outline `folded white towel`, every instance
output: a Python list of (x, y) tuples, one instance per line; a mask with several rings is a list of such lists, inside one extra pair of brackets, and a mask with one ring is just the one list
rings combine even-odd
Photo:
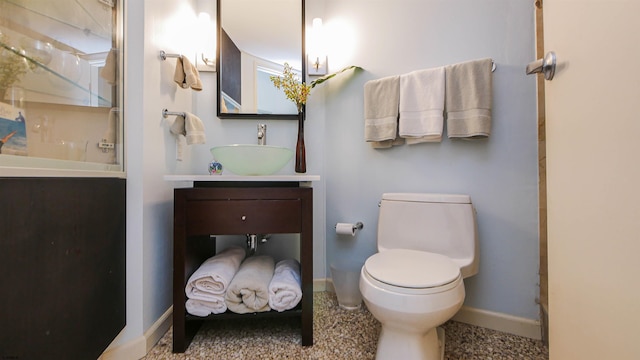
[(476, 60), (448, 66), (446, 68), (446, 102), (447, 134), (449, 138), (459, 138), (472, 139), (489, 137), (491, 130), (492, 88), (492, 59), (486, 59)]
[(222, 251), (214, 256), (208, 259), (192, 274), (187, 282), (185, 289), (185, 293), (188, 298), (213, 302), (224, 301), (223, 297), (233, 278), (237, 272), (243, 259), (245, 258), (245, 251), (239, 247), (232, 247)]
[(226, 302), (225, 304), (224, 296), (218, 295), (219, 296), (212, 297), (212, 301), (208, 301), (196, 299), (187, 299), (185, 306), (188, 313), (197, 316), (205, 317), (211, 314), (217, 314), (224, 313), (227, 309)]
[(187, 145), (198, 144), (204, 144), (206, 141), (206, 136), (203, 123), (198, 117), (185, 111), (185, 116), (176, 116), (175, 120), (170, 129), (170, 132), (176, 135), (177, 153), (176, 160), (182, 160), (183, 147), (182, 145), (181, 136), (185, 136)]
[(228, 309), (237, 313), (248, 313), (270, 311), (268, 286), (274, 273), (274, 261), (272, 257), (264, 255), (255, 256), (249, 257), (243, 262), (228, 288), (225, 295), (225, 299)]
[(181, 56), (177, 58), (176, 64), (176, 68), (174, 74), (174, 80), (180, 87), (184, 89), (191, 88), (196, 91), (202, 91), (202, 83), (199, 76), (199, 73), (196, 67), (192, 65), (192, 64), (186, 56)]
[(445, 67), (414, 71), (400, 76), (399, 126), (399, 135), (406, 139), (407, 144), (413, 144), (425, 142), (440, 142), (442, 138), (444, 114), (445, 94)]
[(278, 262), (275, 267), (274, 274), (269, 285), (269, 306), (274, 310), (280, 312), (294, 308), (300, 301), (302, 297), (300, 270), (300, 263), (294, 259), (287, 259)]
[(369, 81), (364, 84), (364, 114), (365, 120), (364, 133), (365, 141), (370, 142), (374, 148), (385, 148), (404, 143), (404, 139), (398, 138), (398, 124), (399, 88), (399, 76), (391, 76), (383, 78)]

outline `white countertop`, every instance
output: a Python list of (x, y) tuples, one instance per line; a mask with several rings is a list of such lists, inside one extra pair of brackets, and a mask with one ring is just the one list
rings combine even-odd
[(297, 174), (295, 175), (278, 175), (256, 176), (221, 175), (164, 175), (164, 181), (203, 181), (222, 182), (226, 181), (233, 182), (235, 181), (240, 182), (304, 182), (320, 181), (320, 175)]
[(25, 156), (6, 155), (0, 154), (0, 177), (102, 177), (125, 178), (126, 176), (120, 165), (56, 159)]

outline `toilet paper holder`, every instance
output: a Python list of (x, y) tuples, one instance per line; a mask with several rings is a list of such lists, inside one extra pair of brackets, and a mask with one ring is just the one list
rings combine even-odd
[[(352, 230), (354, 231), (363, 229), (363, 223), (361, 222), (357, 222), (356, 224), (352, 224)], [(338, 224), (337, 224), (333, 227), (336, 228), (337, 228)]]

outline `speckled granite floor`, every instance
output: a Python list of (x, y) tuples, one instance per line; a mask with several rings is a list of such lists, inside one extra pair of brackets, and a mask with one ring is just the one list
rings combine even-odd
[[(316, 292), (314, 296), (314, 345), (310, 347), (301, 347), (299, 318), (278, 318), (208, 322), (200, 329), (190, 346), (184, 354), (172, 354), (172, 335), (171, 328), (144, 359), (149, 360), (180, 359), (279, 359), (320, 359), (324, 360), (355, 359), (374, 359), (377, 340), (381, 326), (364, 307), (359, 310), (349, 311), (339, 308), (334, 293)], [(520, 359), (537, 360), (548, 359), (548, 352), (542, 342), (461, 323), (449, 321), (444, 326), (446, 336), (445, 358), (450, 360), (503, 359)]]

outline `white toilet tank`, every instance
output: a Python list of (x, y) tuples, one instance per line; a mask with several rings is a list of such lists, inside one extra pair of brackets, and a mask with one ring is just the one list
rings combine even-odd
[(462, 277), (468, 277), (478, 273), (478, 243), (475, 211), (468, 195), (413, 193), (384, 193), (380, 205), (378, 224), (378, 252), (388, 249), (412, 249), (441, 254), (447, 256), (460, 266)]

